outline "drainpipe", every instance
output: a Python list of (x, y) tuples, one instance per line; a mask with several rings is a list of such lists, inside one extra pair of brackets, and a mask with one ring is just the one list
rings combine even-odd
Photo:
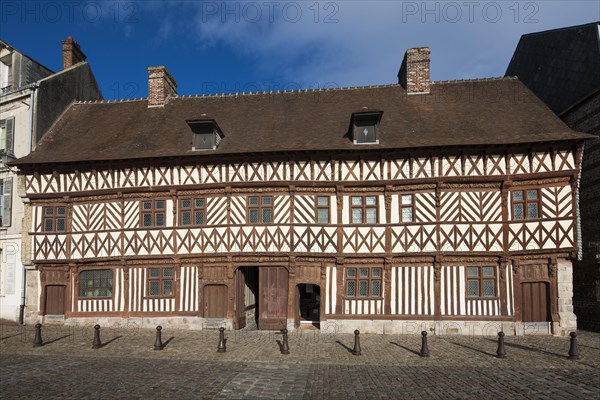
[[(31, 153), (33, 145), (35, 132), (34, 125), (35, 94), (38, 85), (34, 83), (31, 87), (29, 107), (29, 121), (30, 131), (28, 147), (28, 154)], [(19, 311), (19, 324), (22, 325), (24, 324), (24, 312), (26, 300), (26, 269), (21, 259), (22, 269), (22, 278), (21, 301)], [(23, 258), (23, 255), (20, 256)], [(21, 247), (22, 249), (22, 242)]]

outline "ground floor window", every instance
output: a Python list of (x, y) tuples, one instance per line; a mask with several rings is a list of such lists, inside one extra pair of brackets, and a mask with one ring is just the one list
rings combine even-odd
[(173, 278), (174, 280), (173, 268), (170, 267), (166, 268), (148, 268), (148, 296), (153, 297), (169, 297), (173, 296)]
[(483, 266), (481, 267), (467, 267), (467, 296), (472, 298), (483, 297), (496, 297), (496, 280), (495, 267), (487, 266)]
[(346, 292), (346, 297), (355, 298), (380, 298), (382, 295), (382, 268), (378, 267), (347, 267), (345, 270)]
[(81, 271), (79, 278), (79, 297), (84, 298), (108, 298), (112, 297), (113, 279), (113, 271), (110, 269), (103, 269), (101, 270), (91, 270)]

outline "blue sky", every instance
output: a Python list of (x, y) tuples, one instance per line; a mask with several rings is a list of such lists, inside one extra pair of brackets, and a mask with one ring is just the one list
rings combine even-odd
[(394, 83), (405, 50), (410, 47), (429, 46), (432, 52), (432, 80), (468, 79), (503, 75), (521, 34), (586, 23), (600, 20), (600, 1), (530, 1), (241, 1), (72, 1), (23, 1), (1, 0), (0, 5), (0, 38), (53, 70), (61, 69), (61, 40), (70, 35), (79, 42), (92, 67), (106, 99), (147, 97), (147, 66), (165, 65), (177, 81), (179, 95), (191, 94), (283, 90), (303, 88), (334, 87)]

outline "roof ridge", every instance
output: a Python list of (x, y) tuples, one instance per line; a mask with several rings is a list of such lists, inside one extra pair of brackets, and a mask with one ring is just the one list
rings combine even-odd
[(309, 93), (329, 91), (354, 90), (365, 89), (369, 89), (391, 87), (395, 87), (399, 85), (394, 83), (395, 84), (385, 84), (375, 85), (357, 86), (337, 87), (315, 88), (294, 89), (288, 90), (257, 91), (226, 93), (197, 94), (181, 95), (171, 98), (173, 99), (194, 98), (217, 97), (230, 97), (251, 96), (264, 95), (281, 94), (304, 93)]
[(462, 79), (448, 80), (432, 81), (429, 83), (433, 84), (437, 84), (458, 83), (479, 82), (483, 82), (505, 80), (511, 80), (518, 79), (517, 77), (509, 76), (498, 76), (496, 77), (475, 78), (469, 79)]
[(146, 98), (131, 98), (129, 99), (112, 99), (106, 100), (108, 99), (98, 100), (80, 100), (74, 101), (74, 104), (100, 104), (119, 103), (128, 102), (141, 101), (145, 101), (148, 99)]
[[(389, 84), (370, 85), (360, 86), (331, 87), (317, 88), (307, 88), (301, 89), (245, 92), (225, 93), (211, 93), (197, 94), (179, 95), (169, 98), (173, 100), (191, 98), (214, 98), (216, 97), (229, 98), (245, 96), (254, 96), (280, 94), (311, 93), (340, 91), (355, 90), (363, 90), (385, 88), (398, 87), (402, 85), (395, 83)], [(493, 77), (466, 79), (431, 81), (431, 84), (466, 83), (469, 82), (482, 82), (504, 80), (512, 80), (518, 78), (512, 77), (499, 76)], [(76, 101), (75, 104), (109, 104), (140, 101), (146, 101), (148, 98), (139, 97), (141, 98), (117, 99), (85, 101)]]

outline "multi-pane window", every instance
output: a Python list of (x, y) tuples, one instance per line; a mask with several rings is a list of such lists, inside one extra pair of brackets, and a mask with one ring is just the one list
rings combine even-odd
[(405, 194), (400, 196), (400, 208), (401, 214), (400, 212), (401, 222), (403, 223), (414, 222), (414, 195), (410, 194)]
[(206, 202), (204, 198), (185, 198), (180, 200), (179, 205), (179, 221), (181, 226), (188, 226), (201, 225), (205, 224), (205, 206)]
[(111, 269), (103, 269), (101, 270), (90, 270), (82, 271), (79, 275), (79, 297), (84, 298), (108, 298), (112, 297), (113, 281), (113, 273)]
[(148, 297), (169, 297), (173, 296), (173, 281), (174, 279), (173, 268), (169, 267), (167, 268), (149, 268), (147, 277), (148, 285)]
[(330, 213), (329, 200), (330, 198), (327, 196), (317, 196), (316, 202), (317, 218), (317, 222), (321, 224), (326, 224), (330, 222), (330, 218), (329, 213)]
[(382, 268), (378, 267), (350, 267), (345, 269), (346, 291), (346, 297), (363, 298), (377, 298), (382, 297)]
[(512, 204), (513, 218), (514, 220), (533, 219), (539, 218), (539, 209), (540, 205), (539, 192), (537, 189), (531, 189), (527, 190), (518, 190), (512, 192)]
[(496, 280), (495, 267), (487, 266), (482, 267), (467, 267), (467, 283), (468, 297), (496, 297)]
[(273, 219), (273, 200), (272, 196), (249, 196), (248, 199), (248, 220), (250, 224), (265, 224), (272, 223)]
[(66, 206), (44, 206), (42, 215), (43, 227), (43, 232), (64, 232), (66, 229)]
[(358, 224), (365, 223), (370, 224), (377, 223), (377, 196), (351, 196), (351, 220), (353, 224)]
[(141, 211), (142, 227), (160, 227), (165, 226), (166, 206), (166, 200), (145, 200), (141, 202)]

